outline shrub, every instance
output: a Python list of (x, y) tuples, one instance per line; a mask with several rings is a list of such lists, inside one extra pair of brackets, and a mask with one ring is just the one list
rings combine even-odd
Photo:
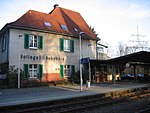
[(24, 80), (21, 82), (21, 86), (26, 88), (29, 87), (35, 87), (45, 86), (49, 85), (45, 82), (41, 82), (40, 80), (36, 79), (32, 80)]
[[(80, 71), (76, 72), (74, 76), (71, 76), (72, 79), (74, 83), (75, 83), (79, 84), (80, 82)], [(87, 83), (86, 82), (88, 79), (88, 72), (86, 71), (85, 70), (82, 74), (83, 83)]]
[[(18, 68), (15, 68), (15, 66), (10, 66), (10, 67), (7, 71), (8, 86), (9, 87), (13, 88), (17, 88), (18, 80)], [(20, 72), (20, 80), (21, 84), (20, 82), (22, 88), (23, 87), (34, 87), (45, 86), (48, 84), (44, 82), (41, 82), (41, 81), (37, 79), (29, 80), (25, 80), (24, 77), (24, 73), (21, 69)]]
[(74, 74), (76, 75), (71, 76), (71, 79), (73, 83), (79, 84), (80, 82), (80, 80), (79, 71)]
[(8, 84), (10, 87), (17, 87), (17, 76), (18, 70), (14, 68), (16, 67), (14, 66), (9, 66), (11, 67), (7, 70), (7, 74)]

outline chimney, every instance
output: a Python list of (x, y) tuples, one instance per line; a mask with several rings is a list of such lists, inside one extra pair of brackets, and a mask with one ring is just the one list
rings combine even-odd
[(54, 9), (58, 6), (60, 5), (56, 4), (54, 5)]
[(50, 14), (54, 11), (57, 6), (58, 6), (60, 5), (56, 4), (55, 3), (54, 8), (49, 14)]

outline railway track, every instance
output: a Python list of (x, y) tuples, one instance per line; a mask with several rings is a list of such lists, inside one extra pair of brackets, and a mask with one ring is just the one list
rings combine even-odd
[(145, 108), (147, 109), (143, 109), (137, 112), (134, 113), (150, 113), (150, 108)]
[[(150, 89), (148, 88), (146, 89), (138, 89), (122, 91), (112, 92), (105, 94), (100, 94), (85, 96), (81, 97), (71, 98), (63, 100), (59, 100), (43, 102), (29, 104), (25, 104), (21, 105), (11, 106), (1, 107), (0, 109), (0, 113), (68, 113), (73, 112), (73, 113), (82, 111), (90, 109), (94, 109), (97, 107), (101, 107), (105, 106), (119, 103), (139, 98), (144, 98), (142, 97), (150, 96)], [(139, 111), (139, 112), (136, 113), (145, 113), (149, 112), (150, 109), (147, 108), (147, 109)]]

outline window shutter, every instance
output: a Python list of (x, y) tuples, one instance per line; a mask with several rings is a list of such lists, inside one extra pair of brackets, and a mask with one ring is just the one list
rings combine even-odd
[(64, 78), (64, 66), (62, 65), (60, 65), (60, 78)]
[(27, 49), (29, 48), (29, 34), (24, 34), (24, 48)]
[(43, 36), (38, 36), (38, 49), (41, 49), (42, 51), (43, 47)]
[(71, 68), (71, 76), (74, 76), (75, 74), (75, 65), (72, 65)]
[(71, 52), (74, 52), (74, 40), (70, 40), (70, 48)]
[(38, 77), (41, 81), (43, 74), (43, 65), (41, 64), (38, 65), (38, 69), (39, 75), (38, 73)]
[(24, 64), (24, 79), (28, 79), (28, 74), (29, 76), (28, 69), (28, 64)]
[(60, 38), (60, 51), (64, 51), (64, 39), (62, 38)]

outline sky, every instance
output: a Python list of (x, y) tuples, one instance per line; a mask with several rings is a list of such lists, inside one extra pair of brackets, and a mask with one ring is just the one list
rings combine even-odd
[(16, 20), (29, 10), (34, 10), (46, 13), (48, 13), (52, 10), (54, 5), (57, 4), (61, 7), (75, 11), (80, 13), (87, 23), (90, 26), (94, 27), (95, 31), (100, 35), (97, 36), (101, 39), (101, 43), (107, 44), (109, 48), (112, 53), (111, 56), (115, 56), (117, 52), (118, 42), (122, 41), (123, 42), (128, 43), (130, 39), (131, 40), (137, 40), (137, 36), (132, 36), (137, 34), (137, 27), (138, 25), (139, 33), (140, 35), (144, 35), (144, 37), (140, 36), (140, 40), (145, 41), (149, 41), (150, 43), (150, 0), (1, 0), (0, 3), (0, 30), (7, 23), (8, 23), (12, 22)]

